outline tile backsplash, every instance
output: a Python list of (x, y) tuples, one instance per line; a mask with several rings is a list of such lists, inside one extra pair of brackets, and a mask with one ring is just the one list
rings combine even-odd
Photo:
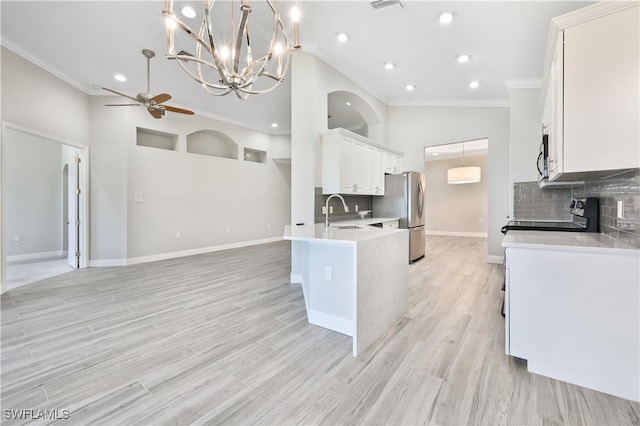
[[(356, 219), (360, 217), (356, 212), (355, 206), (357, 205), (359, 210), (371, 210), (372, 202), (372, 197), (364, 195), (342, 195), (349, 209), (349, 213), (345, 213), (341, 202), (339, 199), (335, 198), (331, 200), (330, 205), (333, 206), (333, 212), (330, 216), (330, 221), (341, 220)], [(325, 216), (322, 212), (322, 207), (325, 206), (326, 200), (329, 195), (322, 195), (322, 187), (315, 187), (315, 223), (323, 223), (325, 220)], [(370, 212), (367, 217), (372, 217)]]
[(571, 199), (571, 188), (547, 188), (543, 190), (540, 189), (537, 182), (519, 182), (514, 184), (514, 218), (518, 220), (546, 220), (571, 221), (571, 216), (568, 206)]
[[(640, 171), (634, 171), (619, 176), (606, 179), (588, 180), (584, 185), (567, 188), (546, 189), (542, 190), (538, 188), (537, 182), (524, 182), (514, 183), (514, 215), (515, 219), (531, 220), (535, 219), (546, 220), (572, 220), (567, 208), (571, 198), (578, 198), (593, 196), (600, 198), (600, 224), (601, 232), (628, 243), (636, 247), (640, 247)], [(622, 217), (618, 217), (618, 201), (622, 202)]]

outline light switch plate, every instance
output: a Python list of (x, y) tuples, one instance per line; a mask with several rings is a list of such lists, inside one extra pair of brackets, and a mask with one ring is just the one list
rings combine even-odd
[(134, 196), (135, 202), (140, 202), (140, 203), (144, 201), (144, 197), (143, 192), (135, 192)]

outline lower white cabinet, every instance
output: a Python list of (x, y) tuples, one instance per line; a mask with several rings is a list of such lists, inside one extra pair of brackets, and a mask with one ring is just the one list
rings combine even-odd
[(640, 400), (640, 258), (633, 250), (626, 254), (616, 252), (514, 247), (506, 246), (505, 341), (507, 354), (527, 360), (527, 368), (531, 372), (636, 401)]
[(333, 129), (322, 133), (322, 182), (323, 194), (335, 193), (361, 195), (384, 195), (385, 189), (385, 174), (392, 170), (396, 173), (399, 169), (400, 153), (393, 151), (381, 144), (343, 129)]

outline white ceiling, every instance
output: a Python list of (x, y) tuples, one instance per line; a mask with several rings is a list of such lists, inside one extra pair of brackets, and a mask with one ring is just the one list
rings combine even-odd
[[(313, 52), (384, 102), (391, 105), (504, 104), (509, 100), (505, 82), (513, 80), (532, 81), (541, 77), (548, 27), (551, 18), (593, 3), (577, 1), (403, 1), (404, 8), (393, 11), (374, 11), (367, 1), (298, 1), (302, 11), (301, 38), (303, 49)], [(165, 1), (15, 1), (1, 0), (1, 42), (6, 46), (89, 94), (106, 95), (95, 85), (108, 87), (134, 96), (146, 89), (146, 59), (139, 53), (144, 47), (154, 50), (157, 55), (151, 62), (151, 90), (153, 94), (164, 92), (174, 95), (170, 105), (192, 109), (198, 113), (269, 132), (286, 133), (290, 131), (290, 85), (288, 81), (273, 92), (243, 101), (232, 95), (217, 97), (208, 94), (174, 63), (164, 58), (166, 42), (162, 13)], [(455, 12), (457, 18), (447, 27), (439, 23), (438, 15), (447, 10)], [(472, 60), (466, 64), (458, 64), (455, 57), (461, 53), (472, 54)], [(341, 31), (349, 32), (350, 40), (342, 45), (334, 37)], [(124, 73), (129, 79), (123, 84), (112, 79), (115, 73)], [(382, 66), (386, 60), (398, 64), (396, 69), (389, 71)], [(482, 84), (474, 91), (467, 86), (470, 80), (479, 80)], [(201, 2), (193, 0), (179, 3), (189, 3), (199, 12)], [(416, 84), (416, 90), (408, 93), (403, 87), (408, 83)], [(281, 10), (288, 10), (292, 2), (279, 2)], [(280, 125), (276, 130), (270, 128), (273, 121)]]

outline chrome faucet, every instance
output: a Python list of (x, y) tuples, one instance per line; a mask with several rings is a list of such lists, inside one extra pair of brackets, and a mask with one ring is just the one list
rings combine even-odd
[(326, 217), (325, 224), (325, 228), (329, 228), (329, 202), (333, 197), (337, 197), (338, 198), (342, 201), (344, 209), (345, 212), (349, 212), (349, 209), (345, 201), (341, 195), (337, 194), (332, 194), (327, 198), (325, 206)]

